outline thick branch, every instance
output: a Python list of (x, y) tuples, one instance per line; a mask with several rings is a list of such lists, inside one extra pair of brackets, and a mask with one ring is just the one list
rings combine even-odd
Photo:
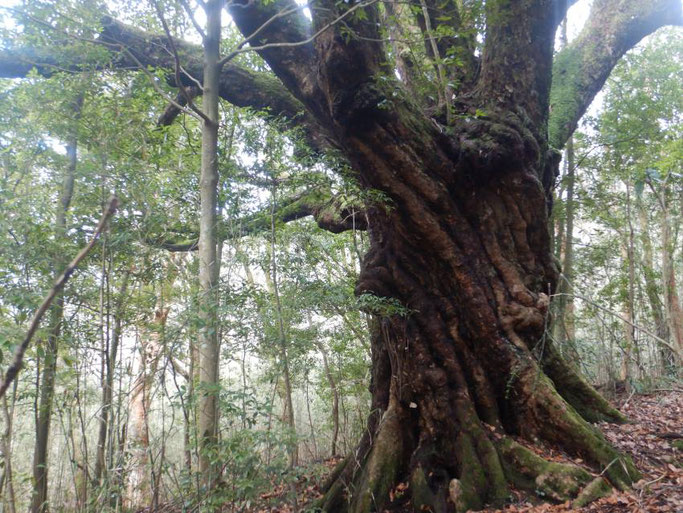
[(559, 21), (556, 6), (551, 3), (538, 0), (521, 0), (514, 2), (503, 0), (486, 1), (486, 12), (487, 26), (480, 78), (477, 87), (477, 96), (483, 99), (486, 104), (514, 110), (521, 108), (536, 126), (543, 126), (546, 121), (550, 87), (550, 76), (555, 29)]
[[(287, 200), (282, 201), (275, 213), (275, 221), (279, 223), (286, 223), (307, 217), (312, 216), (320, 228), (335, 233), (339, 233), (351, 230), (367, 230), (367, 223), (365, 213), (362, 208), (352, 205), (346, 205), (339, 197), (332, 197), (318, 190), (314, 190)], [(235, 223), (237, 228), (219, 233), (219, 238), (226, 240), (233, 237), (251, 235), (267, 231), (270, 227), (270, 209), (255, 213)], [(198, 237), (194, 234), (181, 240), (166, 238), (147, 238), (146, 243), (173, 252), (194, 251), (198, 249)]]
[[(378, 33), (379, 20), (376, 6), (377, 0), (362, 0), (348, 5), (324, 0), (315, 3), (313, 10), (313, 24), (309, 23), (294, 0), (277, 0), (268, 3), (239, 0), (231, 3), (229, 10), (237, 26), (284, 84), (308, 109), (318, 121), (334, 131), (338, 128), (345, 129), (347, 124), (342, 122), (340, 127), (333, 126), (343, 120), (337, 115), (341, 112), (351, 115), (357, 110), (353, 105), (355, 99), (366, 87), (380, 67), (385, 62)], [(363, 11), (362, 22), (355, 15)]]
[(557, 55), (553, 68), (553, 81), (550, 104), (549, 135), (550, 144), (556, 148), (561, 148), (575, 130), (580, 119), (604, 84), (613, 68), (621, 57), (647, 35), (666, 25), (683, 24), (680, 0), (650, 0), (646, 2), (614, 0), (595, 0), (589, 20), (578, 38), (564, 50)]
[(229, 4), (228, 9), (238, 28), (269, 65), (285, 86), (303, 102), (312, 107), (320, 114), (324, 111), (321, 92), (317, 82), (314, 46), (310, 39), (310, 24), (302, 13), (302, 8), (292, 0), (277, 0), (270, 2), (256, 2), (244, 0), (235, 0)]
[[(282, 83), (270, 73), (252, 71), (231, 63), (223, 65), (219, 86), (219, 96), (235, 106), (249, 108), (263, 113), (266, 118), (284, 118), (290, 127), (303, 127), (306, 133), (307, 142), (317, 151), (329, 145), (323, 130), (305, 111), (303, 105), (283, 87)], [(122, 23), (106, 16), (102, 23), (103, 29), (97, 41), (112, 53), (112, 61), (105, 65), (110, 68), (125, 70), (134, 70), (144, 66), (174, 70), (175, 59), (166, 35), (151, 34)], [(94, 63), (84, 55), (72, 55), (66, 61), (59, 48), (48, 47), (42, 48), (19, 47), (0, 51), (0, 78), (22, 78), (34, 69), (41, 75), (48, 77), (58, 72), (76, 72), (95, 67), (102, 67), (102, 63)], [(201, 86), (203, 64), (201, 47), (175, 38), (172, 43), (177, 49), (182, 69), (180, 75), (184, 86), (197, 88)], [(164, 114), (162, 124), (169, 124), (180, 111), (175, 105)], [(174, 84), (175, 80), (170, 74), (169, 81)]]
[[(271, 116), (281, 116), (291, 121), (301, 121), (304, 108), (282, 85), (272, 74), (248, 70), (228, 62), (223, 67), (220, 79), (219, 94), (225, 100), (239, 107), (246, 107), (258, 110), (268, 110)], [(166, 35), (155, 35), (134, 28), (107, 17), (103, 24), (103, 30), (100, 39), (108, 44), (115, 53), (115, 66), (123, 68), (136, 68), (138, 64), (127, 55), (128, 51), (143, 65), (173, 70), (175, 66), (175, 59)], [(182, 67), (181, 79), (186, 86), (196, 86), (201, 83), (203, 63), (201, 48), (198, 46), (175, 38), (173, 43), (178, 52)]]

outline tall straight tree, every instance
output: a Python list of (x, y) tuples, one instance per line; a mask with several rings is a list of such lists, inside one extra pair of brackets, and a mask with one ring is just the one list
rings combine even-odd
[(200, 394), (198, 421), (198, 432), (200, 439), (199, 469), (207, 486), (212, 487), (216, 480), (210, 452), (215, 445), (217, 430), (217, 393), (219, 360), (220, 356), (218, 332), (218, 286), (220, 267), (217, 250), (217, 221), (218, 153), (220, 54), (222, 0), (210, 0), (203, 4), (206, 15), (206, 30), (204, 36), (204, 61), (202, 106), (203, 114), (200, 187), (201, 210), (199, 244), (199, 274), (200, 290), (199, 313), (202, 323), (199, 333), (199, 366)]
[[(38, 408), (36, 419), (36, 435), (33, 462), (33, 492), (31, 506), (32, 513), (39, 513), (48, 510), (48, 455), (50, 435), (50, 425), (52, 413), (58, 352), (58, 344), (62, 329), (64, 310), (64, 296), (60, 293), (50, 309), (48, 334), (43, 367), (41, 375)], [(66, 233), (67, 215), (73, 196), (76, 169), (78, 160), (78, 132), (77, 123), (84, 99), (82, 93), (78, 93), (73, 102), (74, 122), (66, 146), (68, 161), (64, 171), (55, 218), (55, 241), (63, 242)], [(55, 254), (52, 265), (56, 277), (60, 275), (68, 262), (64, 260), (62, 252)]]
[[(476, 2), (422, 0), (400, 16), (385, 16), (385, 2), (316, 0), (309, 4), (310, 19), (295, 0), (234, 0), (226, 5), (244, 40), (232, 57), (252, 46), (273, 72), (253, 71), (218, 56), (221, 2), (204, 2), (208, 21), (203, 51), (187, 42), (173, 41), (179, 52), (169, 52), (168, 38), (144, 33), (105, 17), (98, 42), (112, 49), (112, 67), (153, 66), (175, 70), (175, 84), (193, 85), (203, 75), (204, 129), (200, 250), (205, 323), (200, 341), (202, 381), (215, 383), (216, 345), (213, 310), (215, 285), (215, 194), (208, 185), (215, 182), (215, 105), (217, 94), (235, 105), (253, 107), (269, 120), (275, 115), (300, 128), (317, 155), (330, 147), (349, 164), (363, 188), (374, 191), (365, 208), (371, 247), (364, 260), (356, 292), (402, 305), (392, 313), (384, 310), (372, 346), (372, 411), (364, 436), (327, 491), (321, 506), (325, 511), (363, 513), (382, 509), (396, 484), (408, 479), (414, 510), (459, 511), (505, 500), (510, 483), (540, 491), (545, 497), (561, 500), (577, 496), (593, 478), (584, 469), (545, 461), (522, 444), (550, 443), (582, 458), (614, 486), (624, 488), (639, 477), (631, 461), (615, 450), (589, 422), (600, 420), (623, 421), (623, 417), (606, 402), (561, 357), (546, 335), (550, 298), (556, 289), (559, 271), (551, 254), (548, 219), (560, 150), (621, 56), (657, 27), (682, 23), (680, 0), (595, 0), (586, 26), (575, 40), (554, 57), (555, 32), (573, 0), (491, 0)], [(403, 66), (404, 76), (396, 77), (399, 57), (386, 50), (384, 24), (407, 23), (429, 44), (422, 57), (434, 66)], [(49, 75), (58, 57), (50, 48), (29, 51), (17, 47), (0, 53), (3, 76), (21, 76), (32, 68)], [(206, 393), (200, 414), (200, 435), (206, 447), (215, 435), (215, 401)], [(425, 85), (410, 94), (404, 84)], [(174, 63), (174, 53), (182, 58), (182, 67)], [(484, 26), (480, 39), (471, 35)], [(79, 69), (76, 57), (68, 65)], [(210, 469), (208, 459), (199, 468)]]

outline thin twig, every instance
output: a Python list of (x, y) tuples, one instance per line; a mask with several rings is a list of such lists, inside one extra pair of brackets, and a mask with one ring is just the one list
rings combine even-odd
[(194, 11), (191, 8), (187, 0), (181, 0), (180, 2), (185, 11), (193, 25), (195, 29), (199, 34), (201, 36), (202, 40), (206, 40), (206, 35), (204, 31), (197, 21), (194, 15)]
[(621, 407), (622, 409), (626, 407), (634, 395), (636, 391), (635, 387), (633, 387), (631, 392), (629, 396), (625, 402), (623, 403)]
[(108, 205), (101, 218), (89, 243), (85, 246), (67, 266), (62, 275), (58, 278), (53, 286), (34, 315), (29, 328), (22, 343), (16, 350), (13, 361), (7, 371), (0, 387), (0, 398), (2, 398), (22, 367), (24, 355), (35, 333), (39, 327), (42, 318), (59, 292), (63, 289), (65, 285), (72, 275), (79, 264), (84, 259), (94, 246), (99, 236), (104, 230), (110, 217), (114, 214), (118, 205), (118, 200), (114, 195), (110, 200)]

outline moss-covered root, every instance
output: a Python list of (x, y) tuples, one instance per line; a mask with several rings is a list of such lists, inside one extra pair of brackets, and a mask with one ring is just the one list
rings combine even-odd
[(342, 511), (346, 502), (344, 481), (340, 478), (350, 461), (353, 455), (350, 455), (340, 462), (337, 465), (321, 487), (323, 493), (323, 497), (312, 505), (313, 510), (318, 510), (328, 512), (333, 512)]
[(535, 436), (560, 445), (569, 451), (580, 455), (590, 463), (600, 467), (613, 486), (623, 490), (628, 488), (641, 477), (630, 458), (616, 450), (604, 437), (602, 433), (579, 415), (577, 411), (563, 400), (546, 376), (528, 372), (519, 381), (524, 381), (527, 390), (532, 390), (535, 385), (537, 389), (533, 395), (533, 416), (537, 419)]
[(586, 486), (572, 502), (572, 508), (576, 509), (581, 508), (598, 499), (607, 496), (611, 494), (613, 490), (609, 483), (605, 479), (600, 476), (598, 476)]
[(627, 418), (617, 410), (588, 383), (585, 379), (566, 363), (554, 345), (548, 340), (544, 353), (542, 364), (543, 369), (546, 374), (553, 382), (558, 392), (586, 421), (594, 423), (601, 421), (619, 423), (627, 423)]
[(591, 474), (576, 465), (555, 463), (547, 461), (513, 440), (507, 437), (498, 442), (497, 447), (508, 480), (519, 488), (535, 493), (542, 498), (558, 502), (563, 502), (580, 496), (583, 489), (592, 479)]
[[(401, 465), (405, 459), (404, 453), (407, 449), (403, 436), (402, 416), (400, 407), (393, 400), (380, 423), (379, 429), (371, 451), (367, 459), (363, 470), (354, 487), (352, 503), (349, 509), (349, 513), (366, 513), (372, 511), (381, 511), (383, 506), (388, 500), (390, 490), (397, 482)], [(338, 510), (326, 510), (332, 513), (337, 513)]]
[[(452, 511), (453, 507), (457, 513), (481, 509), (486, 504), (502, 507), (509, 494), (508, 483), (495, 446), (479, 420), (470, 402), (462, 395), (458, 400), (456, 411), (460, 430), (452, 447), (453, 462), (458, 466), (455, 472), (456, 477), (450, 474), (453, 469), (448, 470), (438, 467), (444, 462), (442, 449), (423, 447), (414, 454), (411, 463), (410, 490), (413, 510), (437, 513)], [(436, 458), (429, 457), (438, 454)]]

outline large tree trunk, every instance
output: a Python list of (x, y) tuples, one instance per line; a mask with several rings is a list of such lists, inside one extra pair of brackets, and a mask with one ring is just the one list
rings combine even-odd
[[(444, 113), (420, 109), (393, 78), (393, 69), (387, 66), (377, 29), (380, 12), (367, 7), (362, 18), (345, 17), (342, 30), (329, 24), (355, 8), (320, 0), (312, 10), (314, 30), (321, 30), (313, 44), (288, 45), (310, 33), (303, 18), (278, 21), (273, 12), (292, 7), (286, 0), (275, 0), (270, 8), (246, 2), (233, 2), (229, 9), (240, 31), (254, 44), (266, 45), (258, 51), (277, 75), (326, 129), (366, 189), (380, 191), (388, 200), (367, 207), (371, 247), (364, 261), (356, 293), (390, 299), (373, 340), (372, 412), (364, 438), (330, 482), (321, 508), (332, 513), (382, 511), (396, 483), (408, 481), (413, 510), (459, 511), (505, 500), (509, 484), (540, 491), (548, 498), (559, 501), (578, 496), (593, 477), (576, 466), (548, 463), (518, 442), (553, 445), (588, 462), (615, 486), (626, 487), (639, 476), (630, 460), (614, 450), (588, 421), (624, 419), (563, 361), (547, 335), (549, 298), (556, 288), (558, 272), (551, 255), (548, 221), (551, 193), (560, 153), (548, 150), (547, 133), (554, 31), (564, 13), (559, 3), (531, 0), (486, 2), (487, 32), (476, 86), (453, 100), (453, 122), (443, 127)], [(627, 42), (610, 36), (606, 54), (585, 68), (596, 77), (606, 76)], [(565, 129), (586, 106), (580, 97), (566, 110)], [(619, 26), (616, 18), (603, 20), (612, 30)], [(640, 31), (626, 25), (629, 41)], [(584, 39), (592, 40), (593, 25)]]
[[(551, 378), (574, 379), (569, 368), (558, 363), (547, 367), (551, 380), (540, 367), (537, 357), (547, 351), (548, 293), (555, 289), (557, 271), (551, 260), (547, 224), (546, 196), (540, 177), (538, 146), (533, 136), (511, 118), (475, 123), (483, 136), (504, 133), (507, 139), (459, 149), (433, 132), (425, 119), (418, 131), (413, 118), (409, 131), (399, 118), (386, 125), (372, 122), (347, 140), (356, 147), (357, 168), (374, 170), (366, 185), (389, 192), (394, 208), (374, 207), (371, 234), (372, 247), (365, 261), (357, 291), (398, 300), (406, 311), (381, 319), (382, 344), (391, 370), (374, 382), (374, 405), (383, 412), (380, 423), (370, 428), (375, 442), (351, 482), (355, 487), (349, 511), (367, 511), (379, 506), (399, 480), (410, 479), (414, 509), (419, 510), (421, 503), (445, 512), (450, 487), (457, 490), (450, 499), (464, 507), (478, 508), (485, 502), (500, 503), (507, 495), (507, 481), (545, 487), (548, 496), (563, 500), (576, 494), (589, 479), (570, 470), (539, 465), (521, 479), (519, 466), (523, 451), (509, 436), (556, 444), (604, 469), (616, 458), (625, 463), (606, 470), (614, 485), (625, 486), (637, 475), (629, 460), (619, 455), (558, 393)], [(592, 401), (580, 407), (591, 410), (591, 417), (621, 418), (588, 387), (570, 390)], [(474, 158), (485, 150), (498, 155), (487, 163)], [(339, 511), (328, 502), (328, 511)]]

